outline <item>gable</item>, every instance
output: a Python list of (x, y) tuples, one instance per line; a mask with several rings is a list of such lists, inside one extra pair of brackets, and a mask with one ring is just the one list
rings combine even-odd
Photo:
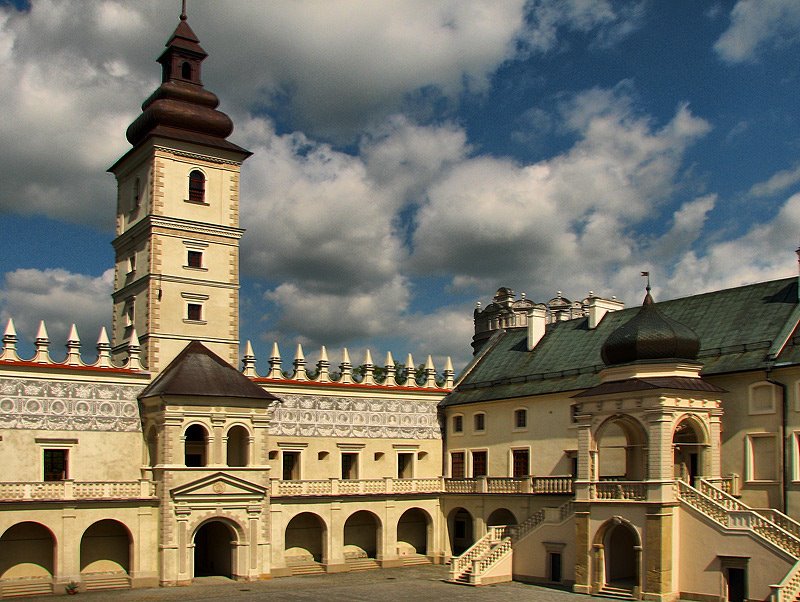
[(169, 493), (175, 502), (193, 502), (203, 500), (260, 500), (266, 496), (266, 489), (259, 485), (222, 472), (218, 472), (175, 488)]

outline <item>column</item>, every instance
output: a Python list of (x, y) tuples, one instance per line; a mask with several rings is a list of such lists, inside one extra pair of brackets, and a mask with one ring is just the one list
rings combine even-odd
[(591, 573), (592, 561), (591, 557), (592, 549), (590, 545), (590, 513), (588, 504), (576, 504), (575, 519), (575, 525), (576, 531), (575, 544), (576, 548), (575, 555), (575, 583), (573, 588), (576, 593), (588, 594), (592, 593), (591, 582), (592, 577)]

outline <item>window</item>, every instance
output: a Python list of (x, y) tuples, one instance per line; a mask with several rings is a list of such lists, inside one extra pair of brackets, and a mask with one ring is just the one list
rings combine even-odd
[(283, 451), (282, 456), (282, 480), (299, 480), (300, 476), (300, 451)]
[(351, 480), (358, 479), (358, 453), (341, 453), (342, 480)]
[(43, 459), (44, 467), (44, 481), (61, 481), (68, 478), (68, 450), (64, 449), (44, 449), (44, 455)]
[(136, 266), (136, 255), (134, 252), (127, 260), (127, 274), (132, 274), (135, 272)]
[(775, 412), (775, 387), (769, 383), (760, 383), (750, 387), (749, 394), (749, 414), (766, 414)]
[(207, 465), (207, 431), (201, 424), (194, 424), (187, 428), (184, 435), (185, 455), (185, 466), (190, 467), (203, 467)]
[(202, 304), (196, 303), (187, 303), (187, 320), (194, 321), (202, 321)]
[(135, 302), (133, 298), (131, 298), (126, 301), (124, 305), (123, 314), (124, 324), (126, 328), (132, 327), (134, 323), (135, 309)]
[(518, 429), (522, 429), (527, 427), (527, 409), (517, 409), (514, 413), (514, 427)]
[(474, 430), (477, 432), (481, 432), (485, 430), (485, 413), (478, 413), (474, 415)]
[(397, 458), (397, 478), (403, 479), (404, 478), (413, 478), (413, 465), (414, 453), (398, 453)]
[(191, 64), (188, 62), (183, 62), (181, 66), (181, 77), (187, 80), (191, 80), (192, 73)]
[(472, 451), (472, 477), (483, 477), (487, 475), (487, 451)]
[(512, 476), (516, 478), (520, 478), (528, 476), (530, 474), (529, 449), (516, 449), (512, 451)]
[(187, 267), (194, 268), (198, 268), (198, 269), (203, 267), (203, 255), (202, 251), (188, 250), (187, 253)]
[(136, 177), (133, 185), (132, 194), (132, 211), (134, 211), (140, 207), (141, 201), (141, 182), (139, 177)]
[(250, 438), (249, 433), (246, 428), (240, 425), (235, 425), (229, 429), (227, 436), (226, 449), (227, 463), (229, 467), (243, 467), (248, 465), (249, 455), (249, 442)]
[(465, 476), (465, 456), (464, 452), (451, 452), (451, 478), (458, 479), (463, 479)]
[(747, 464), (748, 480), (753, 481), (774, 481), (777, 479), (776, 464), (776, 437), (772, 434), (752, 434), (747, 436), (748, 451)]
[(453, 417), (453, 433), (463, 433), (463, 415), (457, 415)]
[(189, 176), (189, 201), (199, 203), (205, 203), (205, 176), (200, 170), (193, 170)]

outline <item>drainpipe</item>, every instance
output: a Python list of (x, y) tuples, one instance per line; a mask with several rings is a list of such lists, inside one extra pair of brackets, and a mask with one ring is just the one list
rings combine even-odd
[(780, 429), (780, 452), (781, 500), (782, 506), (781, 511), (786, 515), (788, 506), (788, 492), (787, 485), (788, 481), (786, 471), (789, 464), (786, 457), (787, 448), (785, 439), (787, 428), (788, 419), (787, 394), (787, 388), (785, 384), (774, 379), (771, 376), (773, 366), (771, 361), (767, 361), (765, 371), (766, 377), (766, 381), (780, 388), (781, 392), (780, 401), (781, 406), (780, 411), (781, 418)]

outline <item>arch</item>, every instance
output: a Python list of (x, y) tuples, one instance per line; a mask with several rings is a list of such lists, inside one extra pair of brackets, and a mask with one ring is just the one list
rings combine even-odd
[(397, 550), (399, 557), (416, 554), (427, 555), (432, 539), (432, 517), (425, 511), (417, 507), (406, 510), (397, 522)]
[(615, 516), (601, 525), (594, 538), (594, 546), (597, 553), (595, 569), (595, 587), (599, 589), (605, 586), (610, 586), (631, 591), (635, 596), (641, 590), (642, 542), (639, 532), (631, 522), (619, 516)]
[(130, 573), (130, 566), (132, 539), (129, 529), (123, 524), (113, 519), (103, 519), (92, 524), (83, 533), (80, 544), (80, 574), (103, 573)]
[(359, 510), (350, 515), (345, 522), (343, 535), (344, 549), (344, 556), (346, 560), (362, 558), (377, 558), (381, 537), (382, 524), (378, 516), (369, 511)]
[(39, 523), (27, 521), (13, 525), (0, 536), (0, 579), (15, 579), (52, 578), (55, 566), (56, 539), (51, 530)]
[(208, 465), (208, 431), (204, 425), (196, 423), (187, 427), (184, 433), (185, 466), (190, 467), (203, 467)]
[(248, 429), (241, 425), (233, 425), (228, 430), (226, 436), (226, 451), (227, 465), (230, 467), (239, 467), (248, 466), (249, 462), (250, 442), (250, 433)]
[(518, 521), (513, 513), (509, 510), (505, 508), (497, 508), (489, 516), (486, 521), (487, 526), (516, 525)]
[(225, 520), (215, 518), (201, 523), (195, 531), (193, 536), (194, 550), (194, 577), (209, 576), (221, 576), (231, 578), (236, 574), (235, 553), (237, 539), (237, 529)]
[(596, 480), (646, 480), (647, 435), (646, 430), (638, 420), (626, 415), (616, 415), (608, 418), (596, 429), (594, 438), (597, 451)]
[(705, 474), (705, 456), (704, 452), (709, 443), (708, 432), (702, 420), (691, 414), (686, 414), (676, 421), (672, 437), (673, 453), (674, 477), (691, 483)]
[(459, 555), (469, 548), (474, 543), (473, 528), (473, 518), (470, 512), (462, 507), (459, 507), (454, 509), (449, 513), (447, 523), (451, 550), (453, 555)]
[(206, 177), (204, 173), (198, 169), (193, 169), (189, 175), (189, 201), (200, 203), (205, 203), (205, 191)]
[(192, 66), (188, 61), (184, 61), (181, 65), (181, 76), (183, 79), (190, 80), (192, 79)]
[(325, 522), (319, 515), (311, 512), (303, 512), (294, 516), (286, 526), (284, 553), (287, 563), (312, 561), (317, 562), (324, 562), (325, 556), (325, 537), (327, 529)]

